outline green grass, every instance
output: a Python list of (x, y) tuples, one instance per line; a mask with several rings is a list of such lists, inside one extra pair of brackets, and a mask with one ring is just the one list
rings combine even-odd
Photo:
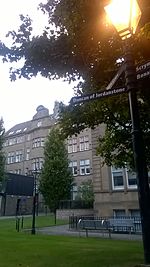
[[(35, 223), (36, 227), (39, 228), (43, 227), (54, 226), (55, 224), (54, 216), (53, 215), (50, 215), (46, 216), (36, 216)], [(16, 225), (16, 219), (14, 218), (10, 219), (8, 219), (0, 220), (0, 229), (15, 229)], [(28, 217), (24, 216), (26, 217), (23, 217), (23, 228), (26, 229), (31, 229), (32, 225), (32, 216)], [(61, 220), (57, 219), (56, 225), (68, 224), (68, 220)], [(21, 226), (22, 216), (21, 218), (20, 216), (20, 228)]]
[[(52, 226), (55, 225), (54, 215), (53, 217), (53, 215), (49, 215), (47, 216), (36, 216), (36, 218), (35, 223), (37, 228), (44, 227)], [(32, 217), (24, 217), (24, 228), (31, 228), (32, 222)], [(67, 224), (68, 224), (68, 220), (61, 220), (57, 219), (56, 223), (56, 225)]]
[[(16, 232), (15, 227), (15, 220), (11, 219), (7, 220), (0, 220), (0, 238), (1, 242), (0, 249), (0, 267), (111, 267), (131, 267), (143, 262), (143, 256), (142, 243), (133, 241), (123, 241), (94, 238), (85, 238), (62, 236), (49, 236), (36, 234), (35, 236), (25, 232)], [(37, 217), (37, 225), (46, 225), (48, 219), (48, 223), (53, 222), (53, 218)], [(25, 218), (27, 227), (30, 223), (31, 218)]]

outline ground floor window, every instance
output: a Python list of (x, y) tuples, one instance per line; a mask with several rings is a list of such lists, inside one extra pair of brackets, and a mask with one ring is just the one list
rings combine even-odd
[(127, 216), (126, 215), (126, 211), (123, 209), (117, 209), (113, 210), (113, 213), (114, 217), (118, 218), (123, 217)]
[(131, 209), (130, 212), (131, 217), (140, 217), (140, 210), (138, 209)]
[(71, 194), (71, 200), (76, 200), (76, 199), (78, 192), (78, 188), (76, 184), (74, 184), (72, 185)]
[(111, 168), (112, 182), (112, 189), (115, 190), (122, 190), (126, 187), (128, 189), (137, 189), (137, 179), (136, 174), (135, 172), (130, 170), (127, 168), (116, 168), (112, 166)]

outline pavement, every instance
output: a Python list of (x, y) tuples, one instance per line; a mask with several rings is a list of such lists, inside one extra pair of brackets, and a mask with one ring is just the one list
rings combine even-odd
[[(58, 226), (54, 226), (41, 228), (36, 229), (36, 233), (47, 235), (56, 235), (71, 236), (82, 237), (86, 237), (86, 235), (85, 231), (80, 231), (80, 235), (78, 230), (75, 230), (69, 229), (69, 225), (62, 225)], [(141, 234), (128, 234), (112, 233), (111, 235), (111, 239), (126, 240), (142, 240), (142, 238)], [(94, 237), (105, 238), (109, 239), (109, 234), (107, 233), (101, 232), (89, 231), (88, 234), (89, 237)]]

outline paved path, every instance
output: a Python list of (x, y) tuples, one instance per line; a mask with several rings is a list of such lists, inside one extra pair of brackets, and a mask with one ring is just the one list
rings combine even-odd
[[(50, 235), (60, 235), (71, 236), (75, 236), (79, 237), (79, 232), (74, 230), (69, 230), (69, 225), (61, 225), (59, 226), (55, 226), (47, 227), (36, 229), (36, 232), (41, 234)], [(116, 234), (112, 233), (112, 239), (129, 240), (142, 240), (142, 236), (141, 235), (129, 234)], [(108, 233), (104, 233), (96, 232), (89, 231), (89, 237), (96, 237), (109, 238), (109, 237)], [(86, 236), (85, 231), (84, 231), (80, 233), (81, 237), (85, 237)]]

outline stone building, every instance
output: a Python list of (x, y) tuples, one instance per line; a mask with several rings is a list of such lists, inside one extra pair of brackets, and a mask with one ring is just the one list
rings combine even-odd
[[(96, 148), (99, 135), (103, 135), (105, 127), (102, 125), (93, 130), (91, 129), (86, 129), (79, 134), (80, 135), (70, 137), (66, 141), (70, 162), (69, 166), (72, 170), (74, 181), (72, 189), (72, 199), (75, 199), (77, 194), (77, 188), (84, 181), (92, 180), (94, 189), (95, 200), (94, 205), (94, 214), (101, 216), (108, 216), (139, 215), (139, 211), (137, 193), (137, 186), (135, 174), (125, 169), (116, 169), (102, 164), (102, 159), (96, 155)], [(53, 114), (49, 115), (49, 111), (41, 105), (37, 107), (36, 113), (33, 117), (31, 121), (21, 123), (16, 125), (6, 132), (5, 137), (4, 151), (5, 151), (7, 161), (6, 164), (6, 171), (19, 174), (26, 175), (35, 169), (40, 170), (42, 166), (44, 158), (43, 157), (43, 149), (44, 143), (51, 128), (56, 126), (59, 112), (59, 103), (55, 102)]]
[(49, 111), (41, 105), (37, 107), (36, 112), (31, 121), (24, 122), (16, 125), (6, 132), (5, 137), (4, 149), (6, 156), (6, 171), (9, 172), (26, 175), (30, 174), (30, 172), (36, 169), (38, 170), (41, 169), (43, 162), (43, 149), (44, 143), (51, 128), (55, 125), (56, 121), (55, 116), (49, 115)]

